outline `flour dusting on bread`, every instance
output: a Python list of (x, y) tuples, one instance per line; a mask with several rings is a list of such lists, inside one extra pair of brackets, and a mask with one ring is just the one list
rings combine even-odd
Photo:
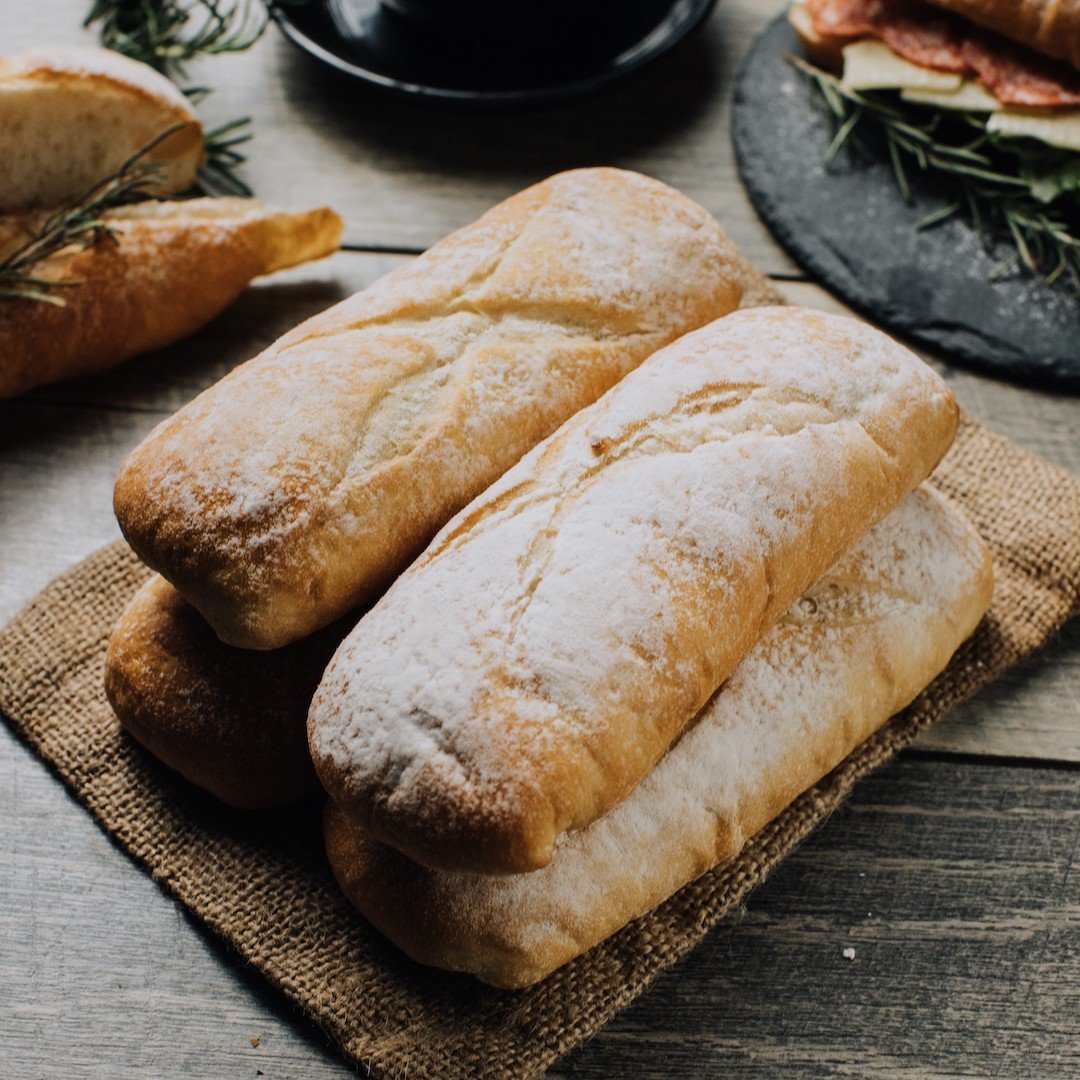
[(747, 839), (922, 690), (976, 625), (990, 599), (991, 575), (986, 546), (956, 508), (926, 486), (910, 496), (846, 556), (763, 637), (681, 737), (627, 798), (585, 829), (561, 836), (549, 866), (529, 874), (493, 875), (430, 870), (363, 836), (340, 810), (332, 807), (327, 818), (328, 853), (343, 888), (364, 914), (417, 960), (473, 973), (500, 986), (527, 986), (661, 902), (684, 884), (738, 853)]
[(577, 410), (590, 403), (658, 347), (738, 306), (743, 264), (715, 221), (696, 204), (656, 181), (609, 168), (564, 173), (514, 197), (363, 292), (306, 322), (158, 427), (126, 463), (117, 488), (117, 515), (132, 546), (196, 605), (225, 640), (250, 647), (274, 647), (309, 632), (380, 592), (448, 518)]
[(545, 864), (559, 833), (586, 825), (627, 794), (757, 639), (820, 574), (931, 470), (953, 438), (957, 406), (940, 378), (891, 338), (857, 321), (789, 307), (735, 313), (683, 338), (647, 361), (594, 406), (578, 414), (455, 518), (348, 637), (329, 667), (311, 710), (311, 746), (323, 784), (362, 825), (420, 860), (444, 869), (524, 870)]

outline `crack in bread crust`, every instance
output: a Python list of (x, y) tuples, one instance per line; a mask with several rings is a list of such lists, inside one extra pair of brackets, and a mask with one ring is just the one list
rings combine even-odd
[(361, 293), (298, 327), (156, 428), (124, 465), (117, 482), (115, 504), (122, 530), (141, 558), (174, 584), (228, 643), (263, 649), (287, 644), (378, 595), (452, 515), (576, 411), (595, 400), (657, 347), (738, 307), (745, 267), (718, 225), (704, 210), (661, 183), (618, 170), (589, 169), (562, 174), (516, 196)]
[(955, 434), (957, 407), (940, 378), (893, 340), (852, 320), (787, 308), (732, 314), (657, 353), (594, 405), (578, 414), (455, 518), (353, 631), (331, 663), (311, 708), (311, 746), (323, 784), (357, 823), (422, 862), (447, 870), (522, 871), (545, 865), (561, 833), (586, 826), (638, 783), (754, 643), (823, 572), (930, 472)]

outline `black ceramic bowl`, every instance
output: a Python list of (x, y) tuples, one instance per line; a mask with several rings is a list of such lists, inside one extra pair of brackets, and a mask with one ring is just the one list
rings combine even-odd
[(311, 0), (274, 5), (272, 15), (287, 38), (316, 60), (367, 84), (401, 95), (451, 103), (491, 106), (511, 106), (565, 99), (590, 92), (624, 76), (666, 52), (705, 19), (717, 0), (461, 0)]

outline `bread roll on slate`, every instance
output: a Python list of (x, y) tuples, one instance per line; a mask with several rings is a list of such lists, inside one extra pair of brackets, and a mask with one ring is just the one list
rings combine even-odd
[(689, 335), (658, 353), (593, 406), (579, 413), (454, 519), (350, 634), (331, 662), (312, 704), (308, 732), (319, 779), (345, 812), (374, 836), (432, 867), (489, 872), (534, 870), (547, 864), (560, 833), (584, 827), (628, 794), (758, 639), (827, 568), (930, 473), (954, 437), (958, 407), (941, 378), (893, 339), (855, 320), (787, 307), (741, 311)]
[(188, 100), (173, 83), (147, 65), (102, 48), (55, 46), (35, 49), (0, 60), (0, 212), (55, 207), (78, 199), (91, 187), (115, 173), (125, 161), (170, 127), (180, 127), (150, 153), (147, 160), (161, 162), (162, 172), (154, 194), (180, 192), (192, 187), (204, 155), (203, 127)]
[(115, 507), (123, 532), (142, 559), (175, 584), (229, 644), (270, 649), (300, 638), (375, 596), (417, 555), (446, 520), (570, 415), (594, 400), (658, 347), (738, 306), (743, 265), (719, 226), (705, 211), (669, 187), (639, 175), (606, 168), (563, 173), (515, 196), (372, 287), (305, 323), (159, 426), (127, 460), (116, 483)]
[(1080, 0), (928, 0), (934, 6), (960, 15), (1051, 57), (1064, 60), (1080, 70)]
[[(35, 277), (50, 281), (79, 283), (59, 292), (63, 306), (27, 300), (0, 301), (0, 398), (13, 396), (39, 385), (107, 369), (140, 353), (173, 343), (199, 329), (230, 304), (256, 276), (329, 254), (338, 248), (342, 221), (328, 208), (293, 214), (272, 211), (255, 199), (218, 198), (168, 202), (148, 201), (113, 210), (104, 216), (117, 241), (103, 240), (88, 250), (66, 249), (33, 268)], [(34, 217), (0, 220), (0, 258), (20, 243)]]
[(744, 843), (921, 691), (975, 627), (989, 603), (992, 581), (988, 551), (960, 512), (925, 487), (910, 496), (787, 612), (754, 648), (684, 734), (626, 799), (584, 830), (561, 837), (549, 866), (530, 874), (487, 875), (433, 871), (364, 836), (332, 803), (325, 818), (327, 849), (333, 870), (348, 897), (376, 927), (419, 962), (471, 973), (499, 987), (525, 987), (602, 940), (708, 870), (737, 856)]
[(257, 652), (224, 646), (202, 618), (171, 585), (155, 575), (137, 592), (111, 635), (105, 666), (105, 691), (121, 723), (131, 735), (166, 764), (227, 803), (242, 808), (262, 808), (291, 802), (319, 790), (307, 747), (305, 723), (307, 708), (324, 667), (347, 628), (338, 625), (275, 652)]

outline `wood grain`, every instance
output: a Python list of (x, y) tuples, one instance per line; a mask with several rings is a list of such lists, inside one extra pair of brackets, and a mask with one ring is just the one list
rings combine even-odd
[[(854, 798), (751, 899), (746, 912), (712, 934), (696, 952), (552, 1075), (563, 1077), (686, 1077), (799, 1075), (1065, 1077), (1080, 1067), (1075, 1033), (1080, 1022), (1080, 914), (1075, 883), (1080, 816), (1080, 772), (904, 759), (857, 787)], [(204, 933), (112, 844), (4, 728), (0, 748), (0, 974), (4, 989), (2, 1075), (6, 1077), (249, 1077), (312, 1078), (350, 1075), (318, 1031)], [(856, 948), (853, 962), (842, 957), (844, 947)]]
[[(751, 898), (742, 919), (728, 924), (556, 1073), (589, 1079), (617, 1075), (629, 1060), (640, 1079), (676, 1076), (936, 1076), (1065, 1077), (1080, 1071), (1080, 905), (1075, 880), (1080, 818), (1080, 773), (935, 763), (904, 757), (859, 785), (849, 803)], [(844, 959), (843, 948), (855, 948), (854, 960)]]

